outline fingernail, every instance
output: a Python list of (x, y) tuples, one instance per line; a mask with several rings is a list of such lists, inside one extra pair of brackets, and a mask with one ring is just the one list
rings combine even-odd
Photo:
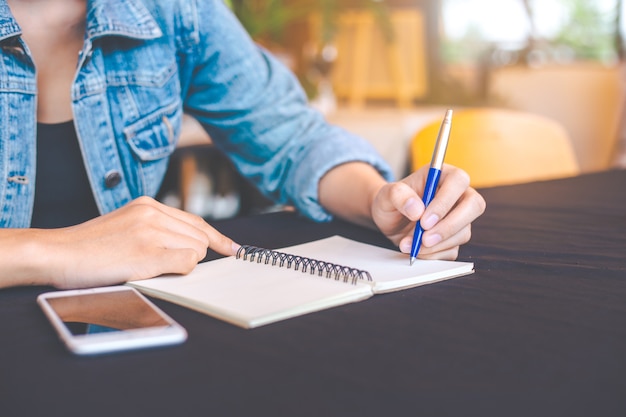
[(436, 214), (432, 214), (427, 218), (423, 220), (419, 220), (421, 225), (424, 229), (429, 229), (433, 227), (439, 220), (439, 218)]
[(421, 214), (422, 208), (420, 203), (414, 198), (409, 198), (405, 204), (404, 208), (406, 215), (410, 218), (417, 218)]
[(427, 235), (424, 235), (422, 242), (424, 246), (431, 247), (437, 244), (442, 241), (442, 239), (441, 235), (437, 234), (431, 234)]
[(410, 253), (411, 249), (411, 242), (409, 241), (402, 241), (399, 246), (400, 251), (403, 253)]

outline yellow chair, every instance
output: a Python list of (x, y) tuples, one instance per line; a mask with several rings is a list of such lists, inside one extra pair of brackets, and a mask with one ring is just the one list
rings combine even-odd
[[(487, 187), (574, 176), (581, 172), (574, 153), (570, 138), (564, 128), (557, 122), (542, 116), (512, 110), (483, 108), (456, 110), (453, 115), (451, 133), (445, 159), (446, 163), (458, 166), (470, 174), (472, 187)], [(418, 132), (411, 142), (411, 164), (413, 170), (430, 163), (434, 146), (441, 121), (439, 120), (428, 125)]]

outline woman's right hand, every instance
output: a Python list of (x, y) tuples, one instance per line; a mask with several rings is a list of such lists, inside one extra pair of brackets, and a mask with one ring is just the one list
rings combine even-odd
[[(4, 277), (0, 279), (0, 286), (31, 285), (50, 285), (60, 288), (77, 288), (109, 285), (154, 277), (166, 273), (187, 274), (206, 256), (208, 248), (227, 256), (234, 255), (239, 246), (205, 222), (201, 217), (164, 205), (149, 197), (140, 197), (120, 209), (78, 225), (59, 229), (6, 229), (0, 232), (0, 247), (6, 255), (13, 252), (22, 259), (0, 259), (0, 268)], [(15, 251), (16, 247), (22, 249), (19, 254)]]

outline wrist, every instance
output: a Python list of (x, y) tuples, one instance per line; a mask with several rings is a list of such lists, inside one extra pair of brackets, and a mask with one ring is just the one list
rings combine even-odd
[(54, 257), (50, 255), (49, 245), (45, 243), (44, 235), (49, 231), (37, 229), (5, 229), (0, 231), (0, 251), (4, 254), (0, 262), (0, 270), (3, 274), (0, 278), (0, 288), (5, 287), (28, 285), (52, 285), (55, 273)]
[(338, 166), (331, 170), (321, 179), (319, 192), (320, 203), (328, 210), (337, 216), (358, 224), (375, 227), (372, 212), (377, 196), (383, 186), (387, 183), (375, 168), (368, 164), (361, 162), (352, 162)]

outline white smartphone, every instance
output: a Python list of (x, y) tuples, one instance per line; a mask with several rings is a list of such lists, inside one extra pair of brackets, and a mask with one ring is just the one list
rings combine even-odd
[(37, 301), (68, 349), (74, 353), (82, 355), (90, 355), (143, 348), (176, 344), (184, 342), (187, 337), (186, 330), (135, 289), (127, 286), (112, 286), (97, 288), (48, 292), (38, 296)]

